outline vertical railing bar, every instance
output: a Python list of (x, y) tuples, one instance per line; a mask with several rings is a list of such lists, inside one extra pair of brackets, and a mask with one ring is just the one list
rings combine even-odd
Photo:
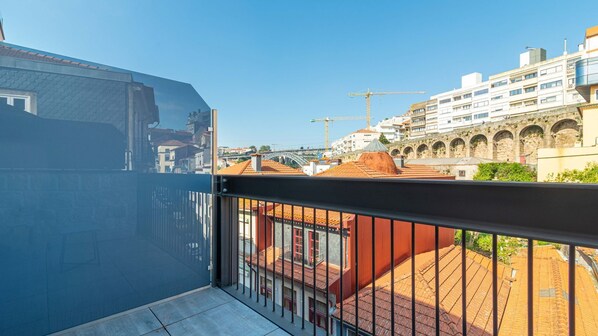
[(435, 225), (435, 257), (435, 315), (436, 319), (435, 324), (436, 335), (439, 336), (440, 334), (440, 288), (439, 282), (440, 284), (439, 277), (439, 226)]
[(246, 200), (247, 199), (243, 198), (243, 288), (242, 293), (245, 294), (246, 290), (246, 269), (245, 265), (246, 261)]
[(339, 329), (340, 335), (343, 335), (344, 317), (343, 315), (344, 311), (344, 306), (343, 302), (344, 294), (343, 288), (344, 272), (344, 262), (345, 258), (344, 251), (344, 239), (343, 235), (344, 229), (343, 216), (343, 212), (339, 212), (340, 230), (339, 229), (340, 249), (340, 297), (338, 301), (340, 302), (340, 327)]
[(498, 335), (498, 290), (498, 269), (497, 271), (498, 263), (497, 236), (497, 235), (493, 233), (492, 236), (492, 302), (493, 334), (494, 336)]
[[(240, 273), (239, 266), (239, 257), (238, 248), (240, 240), (238, 236), (240, 235), (236, 234), (234, 241), (236, 245), (236, 252), (235, 254), (237, 278), (236, 281), (236, 289), (238, 292), (239, 288)], [(235, 229), (235, 234), (238, 229), (239, 221), (238, 218), (240, 200), (238, 197), (236, 198), (237, 204), (236, 209), (237, 215), (235, 216), (236, 220), (237, 218), (235, 226), (237, 229)]]
[[(253, 247), (254, 243), (253, 226), (253, 199), (249, 199), (249, 204), (250, 202), (249, 208), (250, 222), (249, 226), (250, 236), (250, 243), (249, 247), (250, 251), (249, 255), (250, 263), (249, 261), (250, 266), (249, 289), (249, 298), (252, 298), (253, 292), (253, 285), (255, 281), (253, 278)], [(259, 265), (257, 269), (258, 271), (259, 269)]]
[(372, 255), (372, 274), (371, 272), (372, 278), (372, 335), (376, 335), (376, 284), (375, 286), (376, 281), (375, 258), (376, 257), (375, 252), (375, 217), (371, 217), (371, 227), (372, 237), (371, 241)]
[(527, 317), (528, 321), (527, 322), (528, 336), (533, 336), (533, 318), (534, 314), (533, 309), (533, 240), (528, 238), (527, 247), (528, 257), (527, 264), (527, 271), (528, 275), (527, 284), (527, 300), (528, 308)]
[[(329, 307), (330, 303), (329, 294), (329, 212), (330, 211), (326, 210), (326, 254), (325, 252), (326, 258), (326, 285), (325, 283), (326, 291), (326, 322), (325, 326), (327, 331), (327, 333), (331, 333), (330, 322), (329, 324), (330, 319), (329, 312), (330, 308)], [(342, 226), (342, 220), (341, 223)]]
[(568, 287), (569, 292), (568, 299), (569, 331), (569, 336), (575, 336), (576, 332), (575, 328), (576, 324), (575, 309), (575, 303), (576, 299), (575, 290), (576, 286), (575, 282), (576, 260), (576, 248), (574, 244), (569, 244), (569, 253), (568, 272), (569, 282)]
[(260, 291), (261, 282), (260, 275), (260, 248), (261, 244), (259, 244), (260, 236), (260, 223), (261, 225), (260, 216), (260, 201), (257, 201), (256, 220), (256, 261), (257, 263), (255, 287), (256, 291), (256, 301), (259, 305), (259, 299), (261, 294)]
[(415, 277), (415, 223), (411, 221), (411, 288), (412, 299), (411, 302), (411, 308), (412, 314), (411, 319), (412, 335), (415, 336), (416, 334), (416, 303)]
[[(273, 278), (272, 283), (273, 283), (272, 288), (272, 312), (275, 312), (275, 306), (276, 308), (275, 299), (276, 277), (276, 263), (277, 259), (276, 252), (276, 235), (275, 231), (276, 223), (276, 203), (272, 203), (272, 209), (273, 213), (272, 220), (272, 227), (271, 234), (273, 254), (273, 264), (272, 262), (273, 267), (272, 278)], [(284, 285), (284, 278), (283, 280), (282, 279)]]
[(301, 207), (302, 214), (302, 218), (301, 243), (301, 250), (302, 272), (302, 305), (301, 309), (302, 313), (301, 315), (302, 319), (302, 329), (305, 329), (305, 207)]
[(282, 288), (281, 294), (282, 302), (281, 317), (284, 317), (285, 305), (284, 303), (285, 299), (284, 294), (285, 296), (285, 280), (286, 282), (285, 273), (285, 240), (284, 242), (285, 234), (285, 205), (283, 202), (281, 205), (281, 237), (282, 259), (282, 284), (281, 288)]
[[(228, 264), (230, 277), (231, 281), (234, 281), (234, 275), (233, 277), (234, 272), (233, 267), (234, 269), (234, 263), (233, 259), (235, 254), (234, 252), (235, 250), (233, 241), (234, 243), (233, 214), (233, 207), (234, 202), (232, 196), (229, 201), (230, 202), (230, 206), (228, 208), (229, 212), (228, 223), (229, 227), (228, 227), (230, 243), (230, 256), (231, 260), (229, 260)], [(233, 286), (232, 282), (230, 283), (231, 287)]]
[(268, 234), (267, 225), (267, 219), (266, 215), (268, 207), (268, 201), (264, 202), (264, 206), (263, 211), (264, 211), (263, 220), (264, 230), (263, 228), (264, 233), (263, 238), (264, 238), (263, 243), (264, 259), (265, 257), (264, 264), (264, 285), (263, 283), (264, 289), (264, 307), (267, 307), (267, 301), (268, 303), (267, 296), (268, 289), (267, 284), (267, 276), (268, 272), (267, 268), (268, 264), (267, 255), (268, 255), (267, 250), (267, 238)]
[(359, 335), (359, 295), (358, 297), (359, 289), (359, 282), (358, 259), (358, 224), (359, 220), (357, 219), (360, 217), (356, 214), (355, 221), (355, 234), (353, 235), (355, 244), (354, 262), (355, 272), (355, 331), (356, 335)]
[[(316, 208), (313, 208), (313, 228), (312, 235), (311, 239), (312, 239), (313, 266), (312, 271), (313, 269), (313, 334), (316, 335), (317, 317), (317, 294), (316, 287), (317, 262), (316, 239), (316, 225), (317, 221), (316, 212)], [(319, 246), (319, 239), (318, 244)]]
[(466, 255), (466, 230), (462, 229), (461, 232), (461, 267), (462, 277), (461, 281), (462, 289), (462, 332), (463, 336), (467, 336), (467, 295), (466, 291), (467, 285), (467, 269), (466, 260), (467, 262)]
[(291, 280), (291, 294), (292, 298), (291, 315), (291, 323), (295, 324), (294, 323), (295, 312), (295, 308), (297, 304), (296, 300), (297, 298), (295, 294), (295, 275), (294, 271), (295, 257), (295, 243), (294, 239), (295, 235), (294, 228), (295, 219), (294, 214), (295, 206), (291, 204)]
[(390, 222), (391, 247), (391, 335), (395, 336), (395, 296), (394, 298), (395, 292), (395, 278), (394, 274), (395, 270), (395, 263), (394, 240), (394, 231), (395, 221), (391, 219)]

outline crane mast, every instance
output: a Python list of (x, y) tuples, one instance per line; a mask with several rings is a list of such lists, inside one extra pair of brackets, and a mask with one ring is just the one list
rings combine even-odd
[(387, 92), (373, 92), (369, 89), (365, 92), (360, 92), (348, 93), (349, 97), (365, 97), (366, 101), (366, 128), (370, 130), (371, 124), (371, 96), (392, 95), (415, 94), (424, 94), (426, 91), (421, 91)]
[(328, 117), (315, 119), (311, 119), (310, 122), (323, 122), (324, 124), (325, 142), (325, 151), (329, 151), (329, 123), (332, 122), (336, 121), (355, 120), (361, 120), (365, 119), (364, 117), (354, 116), (356, 117), (350, 116), (348, 117), (332, 117), (334, 118)]

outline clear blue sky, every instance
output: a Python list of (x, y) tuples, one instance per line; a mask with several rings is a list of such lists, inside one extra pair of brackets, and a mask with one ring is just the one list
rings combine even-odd
[[(564, 37), (568, 38), (570, 52), (583, 40), (585, 28), (598, 24), (598, 1), (411, 1), (289, 0), (211, 1), (58, 1), (0, 0), (7, 42), (191, 83), (210, 106), (220, 110), (220, 144), (229, 146), (275, 144), (279, 146), (315, 146), (323, 144), (323, 124), (310, 124), (309, 119), (328, 116), (352, 116), (365, 114), (365, 100), (346, 96), (349, 91), (378, 90), (426, 90), (426, 95), (373, 98), (372, 113), (375, 121), (403, 113), (411, 103), (459, 86), (461, 75), (477, 71), (485, 76), (518, 67), (518, 55), (527, 46), (547, 48), (549, 57), (561, 55)], [(364, 121), (336, 122), (331, 129), (331, 138), (335, 139), (365, 125)]]

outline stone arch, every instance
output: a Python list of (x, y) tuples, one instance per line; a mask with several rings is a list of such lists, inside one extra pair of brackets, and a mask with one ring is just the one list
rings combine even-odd
[(481, 134), (476, 134), (478, 135), (473, 136), (470, 141), (470, 156), (474, 157), (483, 158), (487, 158), (488, 156), (488, 141), (486, 136)]
[(565, 148), (574, 147), (575, 143), (579, 140), (580, 130), (578, 122), (572, 119), (563, 119), (556, 122), (551, 128), (551, 134), (553, 141), (553, 146), (556, 148)]
[(441, 141), (436, 141), (432, 146), (432, 157), (437, 158), (441, 158), (446, 157), (446, 147), (445, 143)]
[(449, 149), (449, 157), (460, 158), (465, 157), (466, 155), (466, 146), (465, 141), (461, 138), (455, 138), (450, 142)]
[(520, 139), (519, 143), (520, 155), (525, 158), (525, 162), (529, 164), (537, 164), (537, 154), (538, 148), (543, 148), (544, 138), (544, 129), (537, 125), (531, 125), (526, 127), (521, 131), (519, 137)]
[(391, 154), (392, 157), (398, 157), (400, 155), (401, 151), (398, 149), (396, 148), (392, 150), (390, 154)]
[(427, 145), (426, 144), (422, 144), (417, 147), (417, 158), (428, 158), (429, 154), (429, 149)]
[(408, 159), (412, 159), (415, 158), (415, 152), (411, 146), (406, 146), (403, 151), (403, 155)]
[(514, 138), (513, 133), (507, 130), (501, 130), (494, 135), (493, 140), (493, 160), (515, 162), (515, 149)]

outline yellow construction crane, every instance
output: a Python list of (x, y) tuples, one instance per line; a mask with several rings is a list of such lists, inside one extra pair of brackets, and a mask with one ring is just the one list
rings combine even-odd
[(366, 119), (367, 129), (369, 129), (371, 125), (371, 117), (370, 108), (371, 104), (370, 100), (371, 96), (380, 95), (387, 95), (410, 94), (423, 94), (426, 92), (422, 91), (400, 92), (373, 92), (368, 88), (367, 92), (353, 93), (348, 93), (349, 97), (356, 97), (361, 96), (365, 97), (366, 101)]
[(325, 150), (328, 151), (329, 149), (329, 122), (339, 121), (352, 120), (362, 120), (366, 118), (362, 117), (353, 117), (350, 116), (346, 117), (334, 117), (332, 118), (328, 117), (316, 119), (312, 119), (309, 121), (314, 122), (324, 122), (325, 136)]

